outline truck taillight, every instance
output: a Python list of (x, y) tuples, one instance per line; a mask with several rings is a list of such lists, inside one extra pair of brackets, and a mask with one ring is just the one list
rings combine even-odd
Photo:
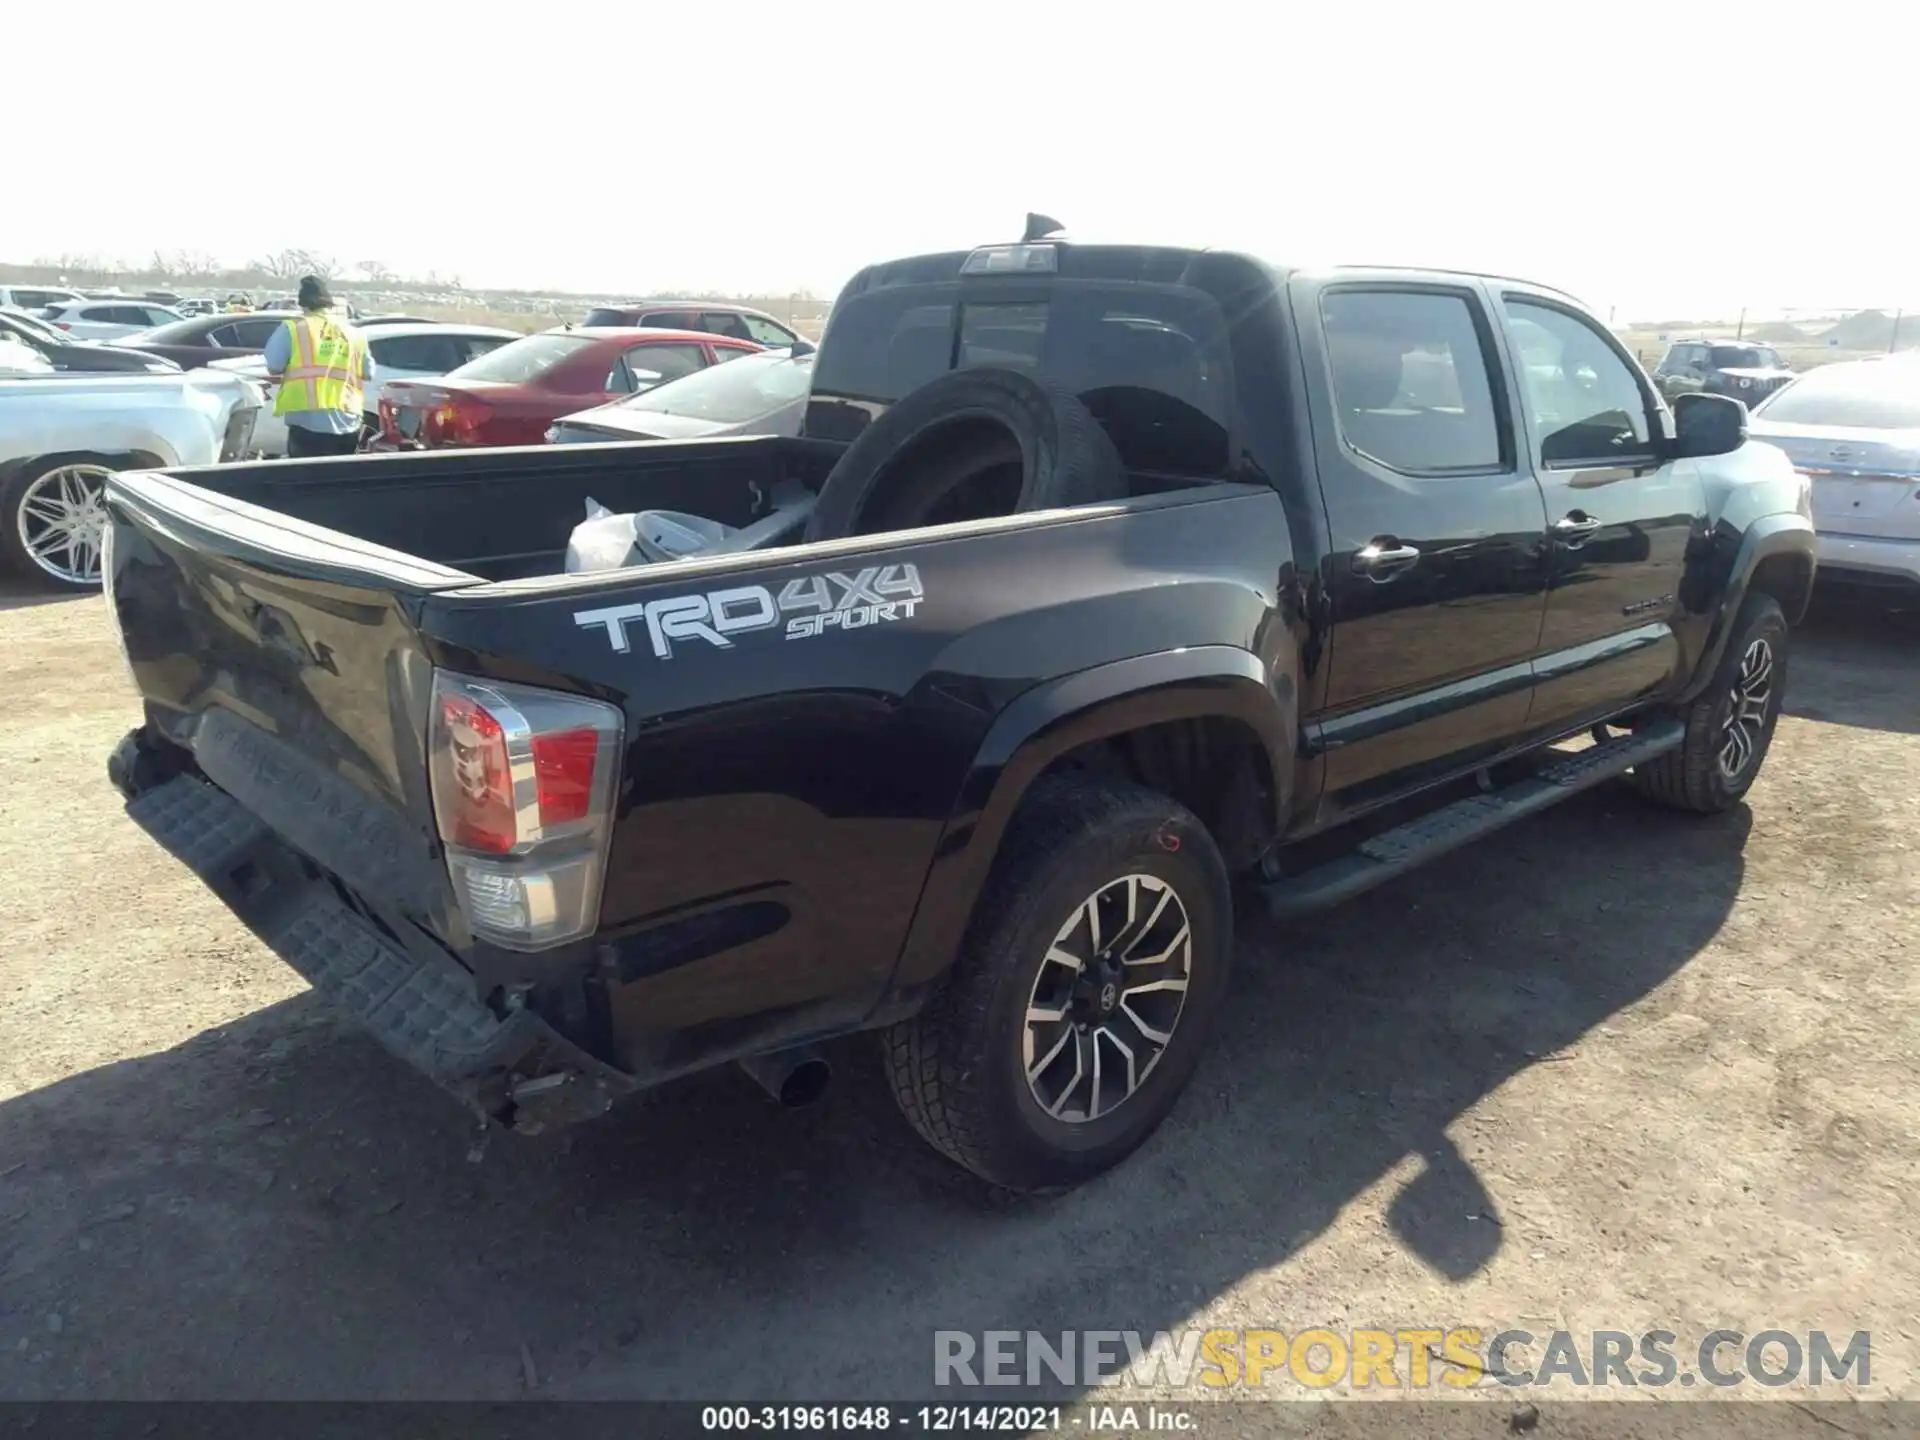
[(623, 736), (622, 714), (612, 706), (575, 696), (436, 671), (432, 693), (428, 764), (436, 819), (457, 901), (476, 935), (511, 949), (541, 950), (591, 932), (595, 926)]

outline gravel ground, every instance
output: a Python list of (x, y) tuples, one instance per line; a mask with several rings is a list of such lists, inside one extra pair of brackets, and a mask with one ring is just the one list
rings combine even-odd
[(1911, 1240), (1920, 1110), (1920, 617), (1824, 604), (1799, 635), (1786, 717), (1749, 807), (1711, 821), (1669, 816), (1611, 788), (1588, 795), (1306, 926), (1243, 918), (1236, 989), (1211, 1055), (1170, 1124), (1122, 1170), (1060, 1200), (1012, 1203), (985, 1193), (917, 1143), (887, 1101), (868, 1043), (843, 1045), (834, 1090), (815, 1110), (786, 1115), (732, 1070), (694, 1079), (572, 1135), (483, 1146), (453, 1104), (324, 1011), (299, 982), (119, 813), (102, 760), (137, 715), (95, 599), (44, 602), (13, 591), (0, 604), (0, 1279), (0, 1397), (909, 1397), (930, 1391), (934, 1329), (1403, 1326), (1873, 1331), (1871, 1395), (1920, 1398), (1920, 1248)]

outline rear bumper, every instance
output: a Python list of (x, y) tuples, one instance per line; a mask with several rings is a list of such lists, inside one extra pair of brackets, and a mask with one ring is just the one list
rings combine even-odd
[[(193, 775), (182, 774), (135, 795), (127, 805), (128, 816), (212, 889), (257, 936), (325, 998), (361, 1024), (384, 1046), (486, 1119), (528, 1134), (604, 1114), (618, 1096), (635, 1088), (632, 1078), (595, 1059), (530, 1011), (516, 1010), (502, 1018), (476, 997), (472, 978), (449, 954), (441, 964), (413, 956), (347, 903), (337, 885), (225, 792)], [(117, 784), (137, 773), (137, 742), (129, 735), (109, 766)]]
[(1908, 584), (1920, 585), (1920, 541), (1819, 533), (1816, 540), (1819, 574), (1823, 579), (1856, 583), (1901, 585)]

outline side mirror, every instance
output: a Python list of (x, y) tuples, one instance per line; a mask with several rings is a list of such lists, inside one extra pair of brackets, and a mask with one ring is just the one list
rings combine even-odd
[(816, 353), (816, 345), (803, 339), (798, 339), (789, 349), (790, 357), (797, 359)]
[(1675, 425), (1674, 458), (1703, 458), (1730, 453), (1740, 448), (1748, 438), (1748, 413), (1744, 404), (1730, 397), (1704, 393), (1691, 393), (1678, 396), (1673, 403)]

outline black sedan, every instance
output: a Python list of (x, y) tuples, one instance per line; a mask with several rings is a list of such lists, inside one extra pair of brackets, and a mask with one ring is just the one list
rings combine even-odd
[(179, 371), (180, 366), (172, 361), (142, 352), (123, 349), (102, 342), (79, 340), (55, 330), (34, 316), (12, 311), (0, 311), (0, 338), (10, 339), (36, 350), (58, 371), (75, 373)]
[(259, 353), (286, 319), (295, 318), (295, 312), (258, 312), (197, 316), (122, 337), (112, 343), (122, 348), (168, 359), (190, 368), (223, 359), (231, 359)]

